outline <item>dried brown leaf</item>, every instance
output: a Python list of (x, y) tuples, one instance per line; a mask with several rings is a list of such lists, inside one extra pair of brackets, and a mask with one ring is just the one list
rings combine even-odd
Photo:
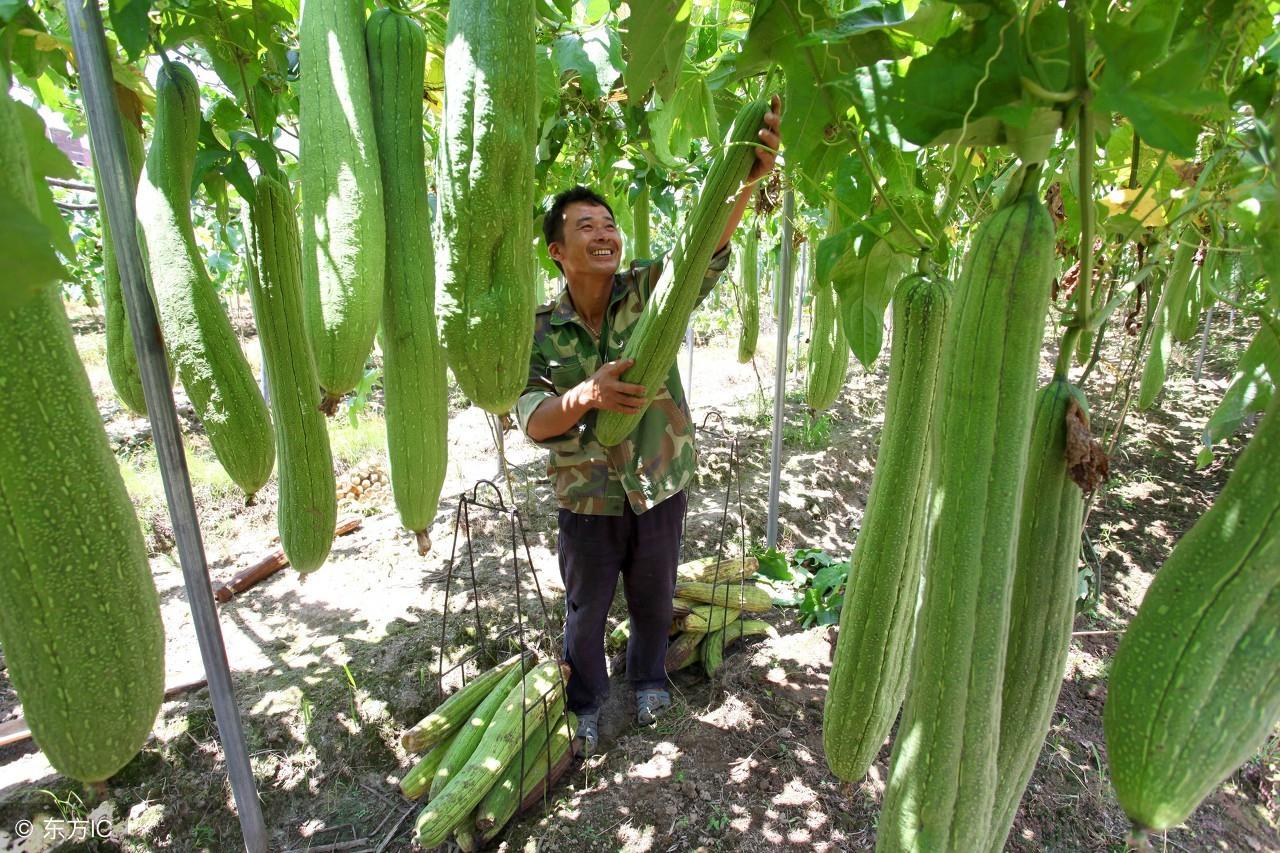
[(1070, 478), (1085, 492), (1092, 491), (1109, 477), (1109, 460), (1101, 445), (1090, 431), (1087, 415), (1074, 399), (1069, 404), (1067, 413), (1066, 458)]

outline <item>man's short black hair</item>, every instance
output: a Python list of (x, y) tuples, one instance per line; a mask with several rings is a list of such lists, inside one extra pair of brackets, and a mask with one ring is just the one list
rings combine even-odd
[(603, 206), (613, 216), (613, 210), (604, 198), (589, 188), (578, 185), (562, 192), (555, 197), (550, 208), (543, 219), (543, 232), (546, 245), (549, 247), (552, 242), (564, 242), (563, 220), (565, 207), (575, 202), (587, 202)]

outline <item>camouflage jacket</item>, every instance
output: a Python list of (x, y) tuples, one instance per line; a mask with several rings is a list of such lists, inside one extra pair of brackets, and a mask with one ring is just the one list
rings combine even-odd
[[(619, 445), (606, 449), (596, 440), (594, 429), (597, 411), (588, 412), (569, 433), (534, 443), (550, 450), (548, 468), (560, 506), (580, 514), (622, 516), (625, 499), (637, 515), (682, 490), (694, 476), (696, 465), (693, 426), (677, 368), (673, 363), (666, 381), (630, 436)], [(563, 394), (591, 376), (603, 363), (619, 359), (646, 302), (661, 273), (661, 262), (635, 261), (627, 271), (616, 273), (599, 341), (578, 317), (566, 286), (555, 299), (537, 310), (528, 381), (516, 408), (519, 425), (526, 435), (530, 417), (545, 399)], [(730, 262), (727, 246), (709, 264), (698, 300), (705, 298)]]

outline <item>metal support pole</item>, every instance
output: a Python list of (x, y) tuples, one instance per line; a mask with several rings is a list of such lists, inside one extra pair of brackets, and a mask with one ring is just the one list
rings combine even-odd
[(102, 186), (100, 205), (111, 221), (125, 301), (166, 497), (183, 574), (246, 850), (250, 853), (265, 853), (268, 848), (266, 832), (235, 698), (207, 568), (156, 312), (145, 284), (142, 259), (135, 235), (136, 214), (127, 176), (130, 172), (113, 86), (110, 63), (98, 0), (73, 0), (67, 4), (70, 31), (78, 62), (83, 100)]
[(693, 366), (694, 336), (693, 331), (692, 322), (691, 320), (686, 330), (685, 342), (688, 350), (685, 390), (686, 405), (692, 406), (691, 399), (693, 376)]
[(777, 331), (773, 423), (766, 542), (768, 548), (776, 547), (777, 540), (781, 457), (787, 363), (787, 343), (793, 268), (792, 233), (794, 202), (793, 192), (789, 187), (783, 195), (781, 248), (778, 274), (779, 326)]
[[(798, 295), (795, 312), (796, 323), (795, 342), (794, 348), (798, 355), (801, 351), (804, 317), (803, 313), (809, 267), (809, 254), (807, 242), (801, 245), (798, 260), (796, 264), (799, 281)], [(798, 374), (800, 365), (798, 358), (795, 369)]]
[(1206, 315), (1198, 354), (1194, 371), (1193, 380), (1196, 384), (1200, 381), (1210, 333), (1210, 329), (1214, 316), (1216, 306), (1216, 302), (1211, 303)]

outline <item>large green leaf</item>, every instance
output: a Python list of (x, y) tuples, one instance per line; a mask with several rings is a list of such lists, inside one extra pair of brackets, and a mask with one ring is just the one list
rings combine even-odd
[(152, 0), (111, 0), (109, 7), (111, 26), (124, 50), (130, 59), (135, 59), (147, 48), (149, 37), (149, 22), (148, 18), (152, 5)]
[(612, 87), (622, 70), (621, 48), (616, 29), (605, 25), (588, 28), (584, 32), (565, 35), (556, 40), (552, 47), (552, 56), (562, 75), (568, 72), (578, 74), (583, 95), (592, 100), (601, 99)]
[(1240, 359), (1233, 380), (1204, 428), (1202, 438), (1207, 452), (1211, 450), (1213, 446), (1235, 432), (1249, 415), (1263, 411), (1271, 400), (1280, 377), (1280, 342), (1269, 326), (1263, 324)]
[(1094, 21), (1094, 36), (1107, 62), (1107, 73), (1128, 77), (1154, 66), (1166, 55), (1183, 3), (1147, 2), (1128, 7), (1113, 7), (1111, 19)]
[(23, 127), (28, 155), (33, 173), (39, 178), (52, 177), (68, 179), (77, 179), (78, 175), (76, 168), (58, 146), (48, 138), (43, 120), (35, 110), (21, 102), (15, 102), (14, 106)]
[(535, 86), (539, 103), (539, 120), (543, 123), (559, 112), (560, 102), (559, 78), (556, 65), (552, 59), (549, 48), (539, 44), (536, 49), (535, 66)]
[(68, 258), (76, 258), (76, 251), (65, 221), (55, 203), (50, 189), (45, 179), (51, 177), (74, 179), (79, 177), (75, 167), (61, 150), (47, 137), (44, 122), (35, 110), (21, 102), (14, 102), (15, 111), (23, 128), (36, 196), (37, 213), (47, 232), (47, 238), (59, 252)]
[(696, 139), (706, 139), (718, 145), (720, 136), (712, 95), (705, 77), (688, 66), (682, 75), (681, 85), (673, 97), (650, 115), (649, 124), (655, 153), (661, 162), (672, 167), (680, 165), (683, 158), (688, 156), (690, 147)]
[(936, 142), (947, 132), (969, 127), (990, 116), (998, 108), (1021, 100), (1021, 76), (1026, 73), (1021, 52), (1017, 18), (994, 13), (944, 38), (929, 52), (912, 60), (905, 75), (895, 81), (885, 105), (901, 136), (918, 146)]
[[(1169, 40), (1164, 31), (1173, 25), (1163, 16), (1138, 17), (1149, 26), (1140, 32), (1148, 35), (1147, 39), (1135, 37), (1131, 29), (1121, 29), (1114, 25), (1102, 25), (1099, 29), (1099, 41), (1107, 61), (1098, 86), (1095, 103), (1098, 110), (1121, 113), (1130, 120), (1145, 143), (1187, 158), (1195, 157), (1197, 138), (1206, 119), (1226, 117), (1227, 113), (1227, 96), (1219, 89), (1205, 87), (1214, 59), (1215, 38), (1208, 31), (1189, 32), (1171, 53), (1162, 49), (1156, 54), (1148, 42), (1163, 38), (1166, 46)], [(1167, 4), (1146, 4), (1146, 8), (1163, 7)]]
[(41, 290), (66, 276), (52, 245), (52, 236), (46, 225), (23, 204), (0, 184), (0, 232), (6, 271), (0, 278), (0, 307), (10, 309), (19, 307)]
[(624, 79), (630, 103), (641, 104), (651, 87), (664, 99), (669, 99), (674, 92), (680, 76), (690, 24), (691, 0), (659, 0), (655, 2), (633, 4), (622, 41), (627, 57)]
[(884, 316), (897, 284), (907, 268), (907, 258), (894, 252), (893, 248), (886, 240), (877, 240), (865, 255), (846, 265), (847, 272), (842, 274), (838, 268), (833, 282), (842, 319), (842, 326), (846, 340), (858, 361), (868, 370), (872, 367), (883, 347), (884, 337)]
[(7, 23), (25, 7), (25, 0), (0, 0), (0, 23)]
[(888, 30), (905, 20), (899, 3), (866, 2), (841, 17), (832, 17), (821, 0), (763, 0), (756, 5), (748, 35), (735, 65), (738, 75), (756, 73), (777, 63), (786, 73), (786, 95), (781, 128), (788, 167), (802, 171), (812, 182), (820, 182), (850, 151), (848, 115), (858, 93), (855, 72), (861, 67), (904, 55), (903, 47)]

